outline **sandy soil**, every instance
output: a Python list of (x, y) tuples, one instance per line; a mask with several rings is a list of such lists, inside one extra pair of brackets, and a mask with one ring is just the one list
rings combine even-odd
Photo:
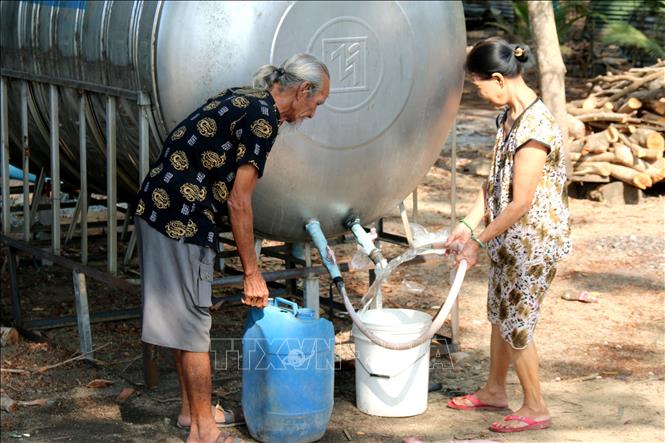
[[(442, 384), (442, 389), (430, 393), (427, 413), (411, 418), (390, 419), (364, 415), (355, 408), (354, 371), (349, 363), (336, 372), (335, 409), (323, 442), (397, 442), (410, 435), (429, 441), (448, 441), (454, 439), (487, 439), (499, 441), (540, 441), (665, 442), (664, 388), (665, 384), (665, 256), (665, 198), (654, 194), (635, 206), (614, 206), (586, 200), (571, 200), (574, 252), (562, 262), (543, 309), (536, 337), (541, 358), (542, 388), (555, 422), (549, 430), (503, 436), (489, 432), (486, 426), (502, 417), (499, 413), (454, 411), (446, 408), (449, 396), (474, 390), (482, 384), (488, 367), (489, 327), (485, 315), (487, 258), (467, 274), (460, 300), (460, 345), (467, 358), (454, 364), (445, 356), (432, 359), (430, 381)], [(28, 375), (2, 372), (2, 392), (17, 400), (49, 399), (45, 406), (21, 406), (16, 413), (1, 412), (0, 441), (13, 441), (12, 430), (31, 434), (25, 441), (120, 442), (181, 442), (187, 434), (173, 426), (178, 409), (178, 391), (173, 364), (167, 352), (160, 353), (161, 381), (157, 389), (145, 389), (141, 368), (138, 319), (93, 324), (94, 347), (106, 345), (95, 354), (97, 365), (78, 361), (40, 373)], [(458, 162), (458, 214), (464, 215), (483, 178), (464, 171), (481, 164), (489, 155), (495, 111), (466, 104), (459, 116), (460, 152)], [(71, 274), (59, 268), (34, 267), (33, 261), (23, 259), (19, 279), (25, 316), (31, 319), (74, 314)], [(400, 269), (384, 287), (385, 304), (433, 312), (447, 294), (450, 267), (445, 260)], [(2, 349), (2, 368), (32, 370), (65, 360), (75, 354), (79, 345), (75, 327), (43, 331), (47, 343), (22, 342)], [(445, 151), (419, 187), (419, 222), (431, 230), (450, 226), (450, 158)], [(213, 337), (241, 337), (245, 307), (230, 302), (214, 313)], [(90, 282), (89, 297), (94, 311), (138, 307), (137, 298)], [(237, 404), (240, 398), (240, 371), (219, 369), (214, 372), (214, 397), (226, 404)], [(367, 287), (367, 273), (358, 271), (346, 276), (356, 301)], [(583, 290), (600, 292), (600, 303), (590, 304), (562, 300), (563, 293), (576, 294)], [(2, 320), (10, 319), (8, 274), (2, 273)], [(520, 408), (520, 387), (513, 372), (509, 376), (510, 407)], [(341, 343), (349, 335), (350, 323), (344, 317), (333, 320)], [(339, 258), (349, 260), (356, 249), (352, 244), (335, 247)], [(137, 390), (123, 405), (113, 400), (125, 386)], [(85, 386), (98, 377), (113, 381), (110, 387), (95, 389)], [(404, 281), (417, 283), (425, 288), (420, 296), (407, 292)], [(397, 213), (388, 218), (387, 227), (399, 231)], [(385, 253), (393, 257), (403, 249), (386, 244)], [(232, 430), (241, 437), (250, 438), (245, 427)], [(276, 266), (274, 260), (263, 263), (268, 268)], [(95, 251), (103, 257), (103, 244)]]

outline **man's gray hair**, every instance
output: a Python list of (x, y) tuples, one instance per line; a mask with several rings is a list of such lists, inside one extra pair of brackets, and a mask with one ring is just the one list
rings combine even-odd
[(299, 53), (292, 56), (288, 59), (279, 67), (268, 64), (261, 67), (258, 70), (253, 76), (253, 87), (260, 89), (269, 90), (273, 84), (277, 83), (283, 88), (288, 89), (295, 87), (306, 81), (311, 84), (311, 88), (310, 95), (314, 95), (320, 91), (323, 85), (324, 75), (329, 76), (329, 72), (326, 65), (310, 54), (304, 53)]

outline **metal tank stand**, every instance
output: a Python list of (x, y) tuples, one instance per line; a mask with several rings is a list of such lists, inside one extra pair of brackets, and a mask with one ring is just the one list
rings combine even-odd
[[(139, 183), (148, 172), (149, 156), (150, 99), (146, 93), (11, 71), (3, 69), (0, 78), (0, 161), (2, 169), (2, 198), (0, 243), (8, 257), (13, 322), (16, 327), (28, 334), (30, 328), (49, 328), (74, 324), (78, 327), (80, 352), (93, 359), (91, 322), (116, 320), (139, 317), (138, 309), (130, 309), (90, 313), (86, 280), (92, 278), (119, 290), (139, 295), (137, 286), (117, 277), (118, 230), (117, 201), (117, 101), (119, 97), (135, 101), (138, 105), (139, 139)], [(89, 196), (87, 162), (87, 126), (93, 117), (89, 101), (89, 94), (97, 94), (106, 98), (106, 134), (93, 131), (95, 138), (106, 149), (107, 179), (107, 221), (106, 225), (107, 247), (106, 272), (88, 266), (88, 202)], [(18, 282), (18, 257), (19, 253), (49, 264), (57, 265), (71, 270), (76, 313), (76, 317), (68, 317), (28, 320), (23, 318)], [(60, 94), (66, 88), (72, 88), (79, 93), (79, 126), (80, 190), (72, 223), (67, 230), (65, 244), (72, 240), (76, 230), (76, 225), (80, 223), (81, 250), (79, 260), (62, 257), (61, 239), (60, 140), (59, 128)], [(33, 229), (42, 200), (46, 171), (42, 169), (32, 190), (32, 201), (30, 195), (29, 171), (30, 167), (29, 120), (28, 104), (31, 83), (38, 83), (48, 86), (48, 135), (51, 187), (50, 207), (52, 216), (50, 251), (31, 243), (34, 235)], [(8, 86), (10, 82), (19, 86), (20, 98), (19, 112), (21, 124), (20, 143), (23, 171), (23, 203), (22, 207), (23, 225), (22, 234), (11, 232), (11, 202), (9, 180), (9, 163)], [(135, 233), (129, 242), (135, 244)]]
[(7, 236), (10, 231), (10, 199), (9, 156), (8, 112), (7, 80), (3, 76), (0, 80), (0, 148), (2, 175), (2, 233)]
[[(316, 318), (319, 318), (319, 301), (320, 293), (319, 278), (317, 274), (311, 272), (306, 275), (304, 282), (303, 297), (305, 306), (314, 310)], [(305, 254), (305, 268), (312, 268), (312, 248), (310, 242), (305, 242), (304, 252)]]

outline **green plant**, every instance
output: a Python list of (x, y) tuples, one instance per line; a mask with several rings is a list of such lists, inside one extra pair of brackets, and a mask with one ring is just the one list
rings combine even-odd
[(641, 51), (649, 55), (657, 57), (661, 57), (665, 56), (665, 52), (656, 41), (647, 37), (644, 33), (627, 23), (611, 23), (605, 26), (601, 34), (601, 43), (608, 45), (613, 44), (623, 48), (631, 49), (633, 53), (633, 62), (637, 56), (637, 53)]
[(528, 5), (526, 0), (513, 0), (512, 4), (514, 16), (514, 20), (510, 21), (500, 16), (496, 21), (488, 22), (487, 24), (503, 31), (513, 40), (518, 40), (522, 42), (525, 42), (529, 40), (531, 35), (529, 22)]

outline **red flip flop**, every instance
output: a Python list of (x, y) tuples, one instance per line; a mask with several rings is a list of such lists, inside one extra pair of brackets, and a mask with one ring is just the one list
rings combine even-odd
[(507, 409), (508, 405), (503, 406), (491, 405), (485, 403), (481, 401), (473, 394), (468, 394), (461, 397), (469, 401), (473, 404), (470, 406), (459, 404), (452, 400), (447, 403), (447, 407), (454, 409), (461, 410), (500, 410)]
[(500, 433), (511, 433), (532, 430), (539, 430), (549, 428), (552, 424), (551, 418), (539, 421), (524, 416), (508, 415), (503, 418), (503, 421), (519, 421), (525, 423), (526, 426), (515, 428), (507, 428), (500, 426), (501, 422), (495, 422), (488, 428), (492, 431)]

